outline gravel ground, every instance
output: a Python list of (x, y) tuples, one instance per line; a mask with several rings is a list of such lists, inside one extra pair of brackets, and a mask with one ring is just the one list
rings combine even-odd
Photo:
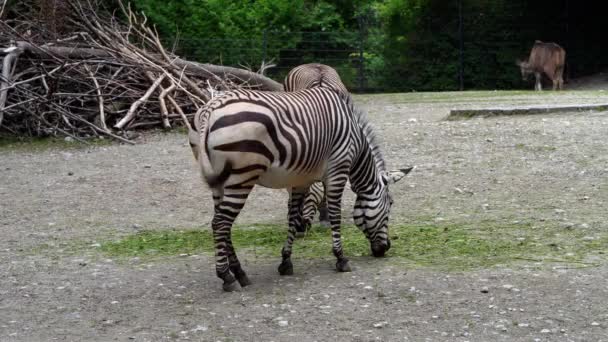
[[(454, 272), (408, 267), (405, 260), (393, 259), (353, 258), (354, 272), (338, 275), (333, 269), (333, 257), (305, 261), (294, 255), (295, 276), (281, 278), (276, 271), (279, 259), (262, 260), (245, 255), (241, 260), (255, 285), (235, 293), (223, 293), (209, 255), (173, 257), (155, 261), (112, 260), (88, 247), (74, 253), (73, 242), (92, 244), (134, 233), (140, 229), (178, 229), (206, 225), (212, 217), (210, 194), (202, 184), (183, 133), (144, 135), (136, 146), (111, 145), (77, 149), (0, 148), (0, 341), (169, 341), (174, 340), (223, 341), (608, 341), (608, 267), (603, 257), (589, 256), (594, 267), (573, 267), (543, 262), (520, 263), (487, 269)], [(527, 222), (546, 228), (583, 230), (590, 240), (605, 234), (608, 198), (608, 112), (502, 117), (443, 122), (450, 109), (543, 105), (608, 103), (608, 94), (595, 91), (533, 94), (512, 92), (430, 93), (357, 96), (356, 101), (367, 108), (381, 138), (389, 168), (416, 164), (417, 169), (392, 190), (395, 199), (392, 222), (426, 221), (480, 223), (489, 221), (502, 223)], [(285, 223), (286, 191), (256, 188), (237, 223)], [(347, 195), (344, 216), (348, 220), (354, 197)]]

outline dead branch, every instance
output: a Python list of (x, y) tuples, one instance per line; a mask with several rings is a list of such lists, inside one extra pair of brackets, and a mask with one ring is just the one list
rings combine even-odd
[(99, 110), (99, 116), (98, 116), (100, 124), (101, 127), (104, 131), (109, 132), (108, 128), (106, 124), (104, 104), (103, 96), (101, 92), (101, 89), (96, 77), (87, 65), (85, 65), (85, 67), (91, 78), (94, 83), (97, 94)]
[(175, 84), (173, 84), (167, 88), (162, 90), (159, 96), (159, 100), (161, 112), (161, 116), (163, 125), (163, 128), (171, 128), (169, 117), (168, 109), (167, 108), (165, 99), (168, 95), (170, 92), (174, 91), (176, 87)]
[[(190, 119), (211, 99), (212, 93), (243, 87), (275, 91), (283, 90), (281, 84), (262, 75), (248, 70), (185, 60), (164, 47), (156, 31), (147, 25), (145, 16), (133, 13), (127, 3), (119, 2), (124, 12), (124, 22), (94, 6), (101, 1), (75, 0), (63, 0), (67, 6), (60, 23), (55, 19), (49, 21), (53, 32), (35, 15), (7, 12), (10, 17), (0, 22), (0, 58), (3, 58), (0, 85), (0, 129), (13, 134), (40, 135), (63, 135), (81, 138), (103, 135), (131, 144), (126, 129), (160, 127), (169, 128), (180, 124), (190, 128)], [(70, 28), (63, 31), (56, 29), (60, 26)]]
[(118, 129), (123, 129), (126, 124), (133, 119), (136, 114), (136, 110), (144, 103), (146, 102), (156, 89), (162, 82), (165, 78), (164, 74), (159, 77), (154, 82), (146, 92), (143, 96), (133, 103), (127, 113), (114, 127)]
[(18, 48), (14, 47), (8, 47), (10, 48), (3, 50), (9, 53), (4, 57), (2, 65), (2, 78), (0, 81), (0, 127), (2, 124), (3, 118), (7, 99), (8, 95), (8, 91), (12, 81), (12, 76), (14, 69), (14, 63), (19, 55), (22, 51)]

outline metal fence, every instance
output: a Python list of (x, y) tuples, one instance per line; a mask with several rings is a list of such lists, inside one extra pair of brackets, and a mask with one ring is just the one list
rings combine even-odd
[(390, 59), (382, 54), (404, 46), (394, 47), (377, 35), (381, 24), (370, 21), (359, 32), (319, 32), (267, 31), (246, 39), (217, 38), (209, 39), (183, 39), (177, 44), (178, 54), (192, 60), (258, 70), (263, 61), (275, 63), (265, 74), (278, 81), (282, 81), (287, 72), (297, 65), (314, 62), (327, 64), (337, 69), (347, 87), (354, 92), (402, 91), (421, 90), (530, 89), (531, 85), (522, 80), (514, 60), (526, 58), (535, 40), (556, 42), (566, 49), (566, 80), (602, 71), (608, 66), (608, 60), (600, 57), (608, 54), (608, 45), (604, 44), (602, 21), (586, 19), (589, 13), (583, 5), (575, 6), (566, 0), (558, 0), (545, 17), (538, 16), (548, 10), (536, 2), (504, 1), (504, 8), (488, 6), (483, 2), (459, 0), (458, 2), (435, 2), (443, 6), (442, 17), (437, 18), (434, 12), (426, 12), (422, 32), (413, 32), (406, 40), (425, 42), (396, 52), (407, 57)]
[(280, 82), (293, 67), (307, 63), (321, 63), (329, 65), (336, 69), (349, 89), (356, 92), (368, 91), (365, 72), (363, 46), (364, 42), (363, 35), (344, 32), (283, 32), (265, 31), (262, 35), (248, 39), (190, 39), (180, 41), (177, 46), (179, 53), (186, 58), (202, 62), (245, 68), (258, 72), (263, 61), (276, 65), (266, 70), (266, 75)]

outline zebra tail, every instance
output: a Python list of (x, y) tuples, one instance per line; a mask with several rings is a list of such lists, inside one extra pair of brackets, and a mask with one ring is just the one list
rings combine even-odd
[(229, 177), (233, 168), (232, 162), (230, 161), (226, 161), (226, 163), (224, 167), (220, 173), (216, 175), (205, 175), (205, 179), (208, 184), (211, 188), (216, 188), (223, 185)]
[(227, 160), (222, 170), (219, 174), (216, 173), (210, 160), (209, 157), (207, 142), (207, 133), (208, 135), (207, 127), (202, 127), (200, 137), (200, 144), (203, 146), (199, 146), (198, 151), (198, 160), (200, 164), (202, 173), (204, 178), (208, 185), (212, 188), (216, 188), (223, 185), (231, 174), (233, 167), (232, 161)]

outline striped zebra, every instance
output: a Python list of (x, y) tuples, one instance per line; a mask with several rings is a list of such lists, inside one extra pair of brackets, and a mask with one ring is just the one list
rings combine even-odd
[(366, 135), (367, 122), (364, 116), (356, 113), (333, 91), (322, 87), (290, 93), (243, 90), (231, 91), (210, 101), (195, 117), (196, 132), (190, 132), (190, 143), (203, 175), (213, 194), (214, 214), (212, 225), (215, 247), (217, 277), (223, 280), (223, 289), (228, 292), (237, 289), (239, 284), (245, 286), (251, 283), (241, 266), (231, 242), (231, 227), (255, 184), (272, 188), (291, 188), (288, 235), (282, 251), (282, 261), (278, 269), (281, 275), (293, 275), (291, 255), (297, 227), (302, 225), (301, 206), (311, 184), (321, 180), (325, 184), (332, 235), (332, 247), (338, 271), (345, 272), (352, 270), (342, 248), (340, 229), (342, 192), (348, 179), (357, 195), (354, 212), (355, 222), (368, 238), (374, 256), (381, 257), (390, 247), (388, 232), (388, 219), (392, 201), (387, 186), (403, 178), (412, 168), (388, 172), (378, 167), (373, 155), (373, 139)]
[[(335, 91), (350, 105), (352, 104), (351, 96), (336, 70), (329, 66), (322, 64), (312, 63), (298, 66), (291, 70), (287, 75), (284, 81), (284, 90), (290, 92), (318, 87), (322, 87), (331, 89)], [(302, 213), (304, 223), (301, 231), (296, 232), (298, 236), (303, 235), (305, 231), (309, 229), (313, 221), (316, 212), (318, 207), (319, 213), (319, 219), (321, 226), (330, 227), (327, 205), (323, 183), (315, 183), (311, 186), (309, 194), (305, 198)]]

